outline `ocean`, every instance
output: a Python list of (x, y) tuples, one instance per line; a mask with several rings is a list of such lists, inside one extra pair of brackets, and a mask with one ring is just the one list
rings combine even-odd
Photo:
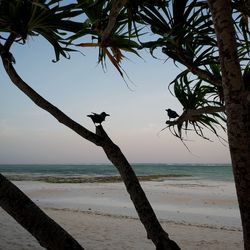
[[(85, 164), (79, 165), (69, 164), (57, 165), (53, 164), (17, 165), (10, 165), (0, 165), (0, 172), (12, 180), (34, 180), (52, 182), (72, 182), (76, 183), (81, 182), (107, 182), (120, 181), (118, 172), (114, 166), (107, 164)], [(155, 164), (146, 163), (142, 164), (131, 164), (136, 174), (143, 180), (163, 180), (166, 178), (184, 178), (219, 181), (227, 181), (232, 182), (233, 180), (231, 165), (227, 164)]]

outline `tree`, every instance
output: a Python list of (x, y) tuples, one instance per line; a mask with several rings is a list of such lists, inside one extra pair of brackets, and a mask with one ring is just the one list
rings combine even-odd
[(20, 190), (13, 184), (2, 175), (0, 173), (0, 206), (8, 213), (21, 225), (37, 239), (40, 245), (47, 249), (60, 250), (83, 250), (83, 249), (78, 242), (61, 227), (54, 221), (49, 217), (30, 199)]
[[(228, 136), (231, 156), (236, 187), (241, 215), (243, 229), (244, 243), (245, 249), (250, 249), (250, 220), (249, 216), (250, 206), (250, 200), (249, 196), (250, 186), (250, 104), (249, 79), (245, 77), (245, 79), (242, 77), (240, 64), (237, 49), (237, 45), (235, 39), (235, 32), (232, 20), (232, 12), (229, 0), (213, 2), (214, 1), (209, 0), (209, 6), (211, 11), (216, 32), (220, 56), (220, 61), (222, 72), (222, 83), (225, 101), (227, 117)], [(247, 1), (241, 1), (242, 4), (246, 4), (246, 7), (249, 6)], [(249, 7), (245, 10), (248, 11)]]
[[(187, 133), (192, 129), (201, 137), (208, 140), (203, 131), (204, 127), (213, 132), (220, 140), (224, 140), (218, 132), (218, 127), (227, 132), (237, 193), (242, 221), (245, 249), (250, 249), (250, 222), (249, 218), (250, 204), (249, 196), (250, 188), (250, 111), (249, 76), (250, 72), (249, 63), (249, 29), (248, 18), (250, 14), (250, 4), (248, 0), (222, 1), (204, 1), (200, 0), (190, 1), (186, 0), (180, 1), (174, 0), (140, 1), (133, 2), (120, 0), (121, 1), (113, 1), (107, 26), (99, 36), (102, 45), (106, 43), (107, 37), (111, 37), (117, 29), (117, 24), (122, 17), (127, 20), (129, 34), (133, 25), (142, 48), (149, 48), (152, 54), (157, 49), (162, 48), (162, 53), (184, 67), (183, 71), (170, 83), (170, 90), (183, 106), (183, 112), (179, 118), (174, 121), (166, 121), (167, 126), (173, 134), (184, 142), (183, 130)], [(157, 38), (153, 41), (148, 41), (148, 35), (143, 42), (143, 37), (138, 32), (143, 26), (150, 27), (151, 31)]]
[[(1, 1), (1, 13), (0, 30), (11, 34), (0, 48), (3, 64), (13, 83), (39, 106), (54, 116), (57, 120), (70, 128), (84, 138), (102, 147), (110, 160), (118, 169), (148, 234), (158, 249), (178, 249), (175, 243), (171, 241), (161, 227), (135, 175), (128, 162), (119, 149), (110, 139), (101, 126), (96, 126), (96, 133), (91, 132), (75, 122), (46, 100), (37, 93), (19, 77), (13, 66), (14, 61), (10, 49), (14, 42), (25, 41), (27, 35), (41, 34), (54, 46), (57, 61), (61, 55), (66, 57), (71, 50), (69, 46), (77, 39), (89, 34), (97, 39), (97, 43), (78, 43), (79, 46), (99, 46), (99, 60), (102, 64), (107, 56), (123, 77), (123, 72), (120, 64), (123, 56), (122, 51), (129, 51), (137, 54), (139, 48), (148, 48), (154, 57), (154, 51), (160, 49), (166, 57), (173, 59), (175, 63), (182, 66), (183, 70), (170, 84), (170, 90), (183, 106), (183, 112), (179, 118), (173, 121), (167, 121), (166, 125), (172, 133), (185, 143), (185, 134), (192, 130), (204, 139), (210, 139), (205, 136), (204, 128), (210, 129), (221, 140), (217, 127), (227, 131), (234, 175), (242, 220), (245, 249), (250, 249), (250, 222), (249, 218), (250, 204), (249, 194), (250, 190), (250, 149), (249, 72), (249, 40), (248, 18), (250, 11), (249, 2), (245, 0), (237, 0), (207, 1), (197, 0), (193, 1), (161, 0), (149, 1), (103, 0), (95, 1), (79, 0), (78, 5), (68, 5), (69, 9), (65, 6), (63, 11), (52, 6), (61, 1), (19, 1), (19, 3), (31, 5), (31, 9), (42, 8), (48, 11), (53, 10), (45, 30), (37, 26), (37, 21), (33, 27), (29, 19), (31, 15), (19, 10), (18, 15), (11, 13), (2, 6), (8, 6), (9, 1)], [(78, 13), (85, 13), (87, 19), (81, 24), (72, 21), (62, 22), (65, 14), (70, 18), (76, 17)], [(155, 39), (151, 41), (139, 31), (144, 27), (149, 27)], [(67, 40), (58, 30), (74, 32), (72, 36)], [(139, 40), (139, 44), (134, 40), (135, 34)], [(58, 14), (59, 19), (53, 18)]]
[[(104, 130), (101, 125), (96, 127), (96, 133), (93, 133), (74, 121), (32, 89), (28, 84), (24, 82), (15, 70), (13, 65), (15, 61), (14, 57), (10, 51), (12, 45), (17, 42), (25, 42), (28, 36), (41, 35), (51, 43), (54, 48), (56, 56), (56, 60), (59, 60), (60, 55), (67, 57), (67, 53), (73, 50), (64, 46), (66, 43), (64, 36), (69, 32), (77, 33), (81, 30), (80, 35), (89, 34), (89, 23), (81, 24), (70, 19), (82, 13), (78, 6), (74, 4), (60, 6), (60, 1), (47, 1), (11, 0), (13, 1), (4, 0), (0, 2), (0, 14), (1, 18), (0, 27), (0, 31), (8, 34), (6, 38), (0, 37), (5, 42), (0, 44), (0, 53), (4, 67), (12, 82), (23, 92), (37, 105), (48, 112), (60, 122), (68, 127), (84, 138), (103, 148), (104, 151), (109, 159), (119, 171), (136, 209), (140, 219), (144, 226), (147, 232), (148, 238), (152, 240), (157, 249), (180, 249), (174, 241), (170, 240), (168, 235), (161, 226), (132, 168), (118, 146), (113, 143)], [(12, 215), (19, 221), (22, 216), (26, 217), (27, 215), (18, 212), (20, 208), (18, 204), (14, 203), (7, 204), (8, 200), (3, 198), (1, 200), (1, 206)], [(25, 219), (29, 222), (21, 224), (34, 235), (37, 235), (37, 229), (42, 236), (44, 232), (35, 227), (30, 227), (34, 222), (33, 218)], [(46, 237), (42, 237), (37, 240), (49, 249), (51, 248)], [(6, 190), (7, 181), (1, 181), (1, 190)], [(17, 189), (13, 192), (18, 196)], [(40, 219), (45, 215), (40, 214)], [(26, 205), (31, 201), (25, 201)], [(32, 205), (31, 210), (36, 206)], [(102, 8), (107, 6), (105, 3)], [(60, 240), (59, 237), (56, 241)]]
[(226, 131), (227, 126), (228, 139), (239, 205), (242, 221), (245, 249), (250, 249), (250, 221), (249, 217), (250, 205), (249, 193), (250, 189), (250, 130), (249, 57), (249, 30), (248, 19), (250, 12), (249, 1), (240, 0), (236, 1), (225, 0), (221, 1), (186, 1), (169, 0), (165, 1), (146, 2), (141, 2), (132, 10), (140, 27), (142, 23), (150, 27), (152, 32), (158, 37), (153, 41), (141, 42), (142, 46), (149, 48), (152, 54), (155, 49), (162, 48), (162, 53), (184, 67), (183, 71), (170, 84), (170, 88), (173, 94), (179, 101), (183, 107), (183, 114), (174, 121), (166, 121), (167, 127), (176, 136), (184, 142), (183, 130), (187, 133), (192, 129), (203, 138), (208, 140), (203, 131), (204, 127), (210, 129), (219, 139), (218, 126)]

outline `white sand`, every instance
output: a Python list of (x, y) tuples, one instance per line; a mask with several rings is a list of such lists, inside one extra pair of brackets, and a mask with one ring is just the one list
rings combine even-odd
[[(86, 250), (116, 250), (125, 249), (146, 250), (155, 249), (151, 241), (147, 240), (145, 231), (137, 216), (129, 197), (122, 183), (103, 184), (99, 183), (91, 184), (51, 184), (39, 182), (14, 182), (18, 186), (54, 219), (78, 240)], [(163, 226), (172, 238), (184, 249), (196, 250), (211, 249), (223, 250), (228, 249), (243, 249), (241, 226), (234, 185), (228, 182), (218, 182), (183, 179), (184, 180), (170, 180), (162, 182), (142, 182), (143, 187)], [(0, 209), (0, 250), (42, 249), (30, 235), (23, 229), (8, 215)]]

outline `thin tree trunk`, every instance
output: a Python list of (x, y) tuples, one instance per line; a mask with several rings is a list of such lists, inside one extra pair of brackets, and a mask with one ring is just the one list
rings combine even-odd
[(98, 146), (101, 146), (110, 160), (118, 169), (124, 182), (141, 221), (146, 229), (148, 237), (152, 240), (155, 245), (157, 250), (176, 250), (180, 249), (176, 243), (168, 238), (168, 234), (164, 231), (159, 222), (133, 170), (119, 148), (108, 137), (101, 126), (97, 127), (96, 135), (74, 121), (53, 105), (41, 96), (22, 80), (15, 70), (10, 60), (8, 51), (5, 51), (1, 56), (6, 71), (13, 83), (35, 103), (41, 108), (47, 111), (61, 123), (68, 127), (84, 138), (92, 142)]
[(164, 231), (159, 222), (145, 194), (140, 184), (136, 175), (131, 166), (117, 145), (113, 143), (104, 130), (102, 126), (96, 126), (96, 134), (100, 135), (105, 140), (105, 144), (102, 147), (108, 158), (112, 162), (119, 172), (129, 194), (131, 199), (133, 202), (140, 219), (145, 228), (147, 232), (147, 237), (153, 241), (157, 249), (161, 250), (170, 249), (176, 250), (180, 249), (177, 244), (173, 241), (169, 239), (168, 234)]
[(0, 206), (28, 231), (36, 238), (41, 246), (47, 249), (54, 250), (83, 250), (79, 243), (68, 233), (53, 220), (49, 217), (19, 189), (7, 179), (2, 175), (0, 173)]
[(237, 54), (237, 49), (235, 37), (235, 31), (233, 26), (231, 8), (231, 1), (227, 0), (209, 0), (208, 2), (212, 15), (218, 42), (220, 57), (220, 61), (222, 69), (223, 85), (225, 100), (227, 117), (228, 137), (234, 175), (240, 211), (242, 220), (244, 244), (246, 250), (250, 250), (250, 105), (249, 98), (250, 82), (244, 82), (241, 73), (239, 61)]

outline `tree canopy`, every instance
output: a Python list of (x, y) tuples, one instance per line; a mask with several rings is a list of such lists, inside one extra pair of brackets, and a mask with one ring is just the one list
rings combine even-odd
[[(171, 59), (182, 71), (169, 84), (169, 91), (176, 97), (183, 108), (183, 113), (176, 121), (166, 121), (166, 127), (176, 136), (182, 139), (184, 138), (183, 132), (195, 131), (201, 137), (207, 139), (203, 129), (206, 128), (213, 132), (216, 136), (220, 137), (217, 131), (218, 127), (224, 129), (226, 120), (221, 71), (217, 43), (211, 15), (206, 1), (179, 1), (169, 0), (147, 1), (128, 1), (80, 0), (69, 4), (64, 1), (33, 1), (25, 0), (8, 1), (2, 0), (1, 5), (1, 10), (0, 32), (11, 33), (15, 42), (24, 43), (28, 36), (41, 35), (54, 47), (56, 61), (60, 59), (60, 55), (67, 58), (71, 51), (80, 50), (80, 47), (99, 47), (98, 61), (104, 68), (107, 57), (124, 78), (124, 71), (121, 64), (126, 53), (130, 52), (140, 56), (140, 49), (148, 49), (154, 58), (155, 52), (163, 54), (166, 60)], [(241, 62), (243, 77), (248, 79), (249, 69), (248, 57), (249, 51), (248, 38), (249, 34), (248, 23), (248, 8), (244, 1), (232, 1), (232, 14), (234, 18), (234, 24), (237, 34), (238, 54)]]

